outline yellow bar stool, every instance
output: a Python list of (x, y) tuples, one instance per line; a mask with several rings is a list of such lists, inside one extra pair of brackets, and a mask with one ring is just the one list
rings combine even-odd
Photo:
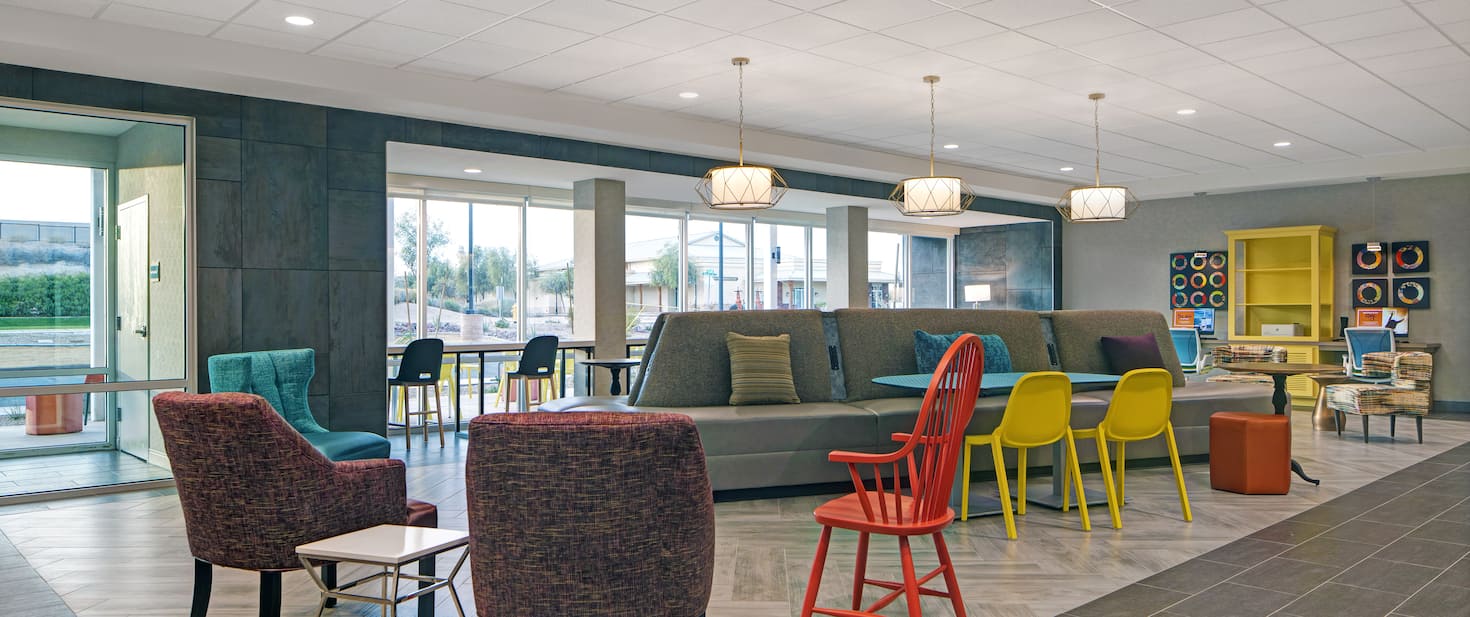
[(967, 520), (970, 485), (971, 451), (973, 446), (990, 445), (1008, 538), (1014, 540), (1017, 536), (1002, 448), (1016, 448), (1018, 452), (1018, 499), (1016, 514), (1024, 515), (1026, 504), (1026, 450), (1063, 441), (1069, 468), (1065, 470), (1076, 483), (1082, 529), (1090, 532), (1091, 526), (1081, 483), (1080, 469), (1076, 459), (1073, 433), (1069, 425), (1071, 408), (1072, 390), (1069, 378), (1061, 372), (1037, 372), (1025, 375), (1017, 382), (1010, 395), (999, 426), (991, 434), (966, 436), (965, 440), (961, 497), (961, 520)]
[[(1136, 369), (1125, 374), (1117, 385), (1104, 419), (1096, 428), (1073, 430), (1075, 438), (1093, 438), (1096, 442), (1099, 454), (1099, 463), (1107, 491), (1109, 511), (1114, 528), (1121, 528), (1120, 509), (1124, 499), (1125, 444), (1164, 436), (1174, 474), (1184, 521), (1193, 521), (1185, 486), (1174, 433), (1170, 418), (1172, 406), (1173, 375), (1165, 369)], [(1116, 469), (1110, 472), (1108, 442), (1117, 444)], [(1069, 496), (1066, 490), (1067, 479), (1064, 479), (1063, 510), (1069, 509)], [(1079, 491), (1079, 504), (1085, 501)]]

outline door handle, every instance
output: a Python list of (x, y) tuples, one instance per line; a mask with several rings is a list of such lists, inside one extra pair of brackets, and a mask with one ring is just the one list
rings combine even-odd
[(134, 329), (134, 333), (142, 337), (147, 337), (148, 333), (148, 328), (146, 324), (144, 324)]

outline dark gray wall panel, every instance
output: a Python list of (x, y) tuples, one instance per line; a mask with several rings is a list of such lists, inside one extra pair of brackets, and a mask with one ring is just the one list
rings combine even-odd
[(244, 179), (242, 196), (242, 230), (242, 255), (245, 268), (325, 269), (327, 265), (327, 214), (326, 153), (324, 149), (281, 144), (247, 141), (244, 150)]
[(327, 108), (297, 103), (246, 97), (243, 104), (243, 135), (246, 139), (307, 146), (325, 147), (327, 142)]
[(242, 131), (242, 99), (236, 95), (184, 88), (151, 84), (143, 84), (143, 110), (148, 112), (195, 117), (197, 135), (240, 139)]
[(33, 98), (32, 82), (35, 70), (29, 67), (0, 64), (0, 96), (20, 98)]
[(142, 109), (142, 83), (96, 76), (37, 69), (34, 74), (32, 95), (35, 99), (69, 104), (137, 111)]
[(207, 392), (207, 358), (213, 355), (243, 351), (242, 310), (242, 271), (234, 268), (214, 268), (200, 267), (198, 271), (198, 337), (200, 386)]
[(200, 136), (196, 141), (196, 163), (198, 178), (205, 179), (239, 181), (242, 177), (242, 141), (235, 139)]
[(359, 152), (342, 150), (327, 150), (328, 174), (328, 188), (362, 191), (386, 191), (386, 161), (384, 153)]
[(401, 117), (358, 111), (337, 109), (327, 109), (327, 148), (382, 153), (386, 151), (386, 141), (404, 141), (406, 120)]
[[(329, 400), (328, 418), (323, 422), (337, 430), (374, 432), (380, 434), (386, 434), (386, 422), (383, 418), (387, 395), (385, 384), (375, 392), (338, 395), (333, 395)], [(446, 403), (445, 418), (452, 420), (452, 414)], [(314, 408), (314, 413), (320, 417), (321, 411)], [(456, 438), (451, 434), (446, 434), (447, 439)], [(416, 438), (423, 439), (417, 433)]]
[(362, 270), (375, 271), (381, 276), (386, 270), (387, 204), (385, 192), (372, 192), (332, 190), (329, 194), (329, 263), (330, 270)]
[(241, 195), (240, 182), (200, 179), (196, 186), (197, 253), (199, 267), (228, 268), (241, 268)]
[(366, 336), (369, 332), (383, 333), (386, 328), (386, 285), (384, 273), (380, 271), (350, 272), (330, 272), (330, 328), (331, 379), (333, 394), (381, 392), (384, 388), (385, 374), (381, 337)]
[(974, 305), (963, 301), (963, 286), (973, 284), (990, 284), (992, 301), (980, 303), (980, 308), (1002, 308), (1036, 310), (1049, 310), (1055, 307), (1055, 285), (1053, 281), (1055, 255), (1052, 222), (1036, 222), (965, 229), (956, 238), (955, 307), (970, 307)]
[[(242, 342), (244, 350), (250, 351), (309, 347), (316, 350), (319, 357), (329, 352), (330, 339), (328, 307), (329, 293), (329, 273), (324, 270), (281, 270), (245, 269), (242, 280)], [(326, 377), (319, 373), (317, 379)]]

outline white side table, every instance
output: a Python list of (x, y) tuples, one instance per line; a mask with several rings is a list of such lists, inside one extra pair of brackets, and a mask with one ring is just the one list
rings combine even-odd
[[(395, 525), (381, 525), (299, 546), (296, 551), (306, 570), (322, 593), (316, 614), (320, 617), (331, 598), (378, 604), (384, 613), (397, 617), (397, 604), (446, 588), (450, 594), (459, 617), (465, 617), (453, 580), (467, 559), (469, 538), (465, 531)], [(312, 565), (311, 560), (342, 562), (378, 566), (382, 571), (333, 587), (328, 585)], [(403, 566), (456, 548), (463, 548), (462, 553), (449, 574), (442, 578), (423, 573), (407, 575), (401, 571)], [(346, 593), (349, 589), (375, 580), (382, 580), (381, 594), (374, 596)], [(418, 581), (420, 588), (403, 596), (397, 595), (401, 580)]]

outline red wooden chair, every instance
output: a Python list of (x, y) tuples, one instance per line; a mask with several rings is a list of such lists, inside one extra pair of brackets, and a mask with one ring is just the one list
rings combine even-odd
[[(879, 454), (832, 451), (828, 460), (847, 464), (857, 492), (822, 504), (813, 514), (823, 528), (803, 606), (802, 617), (817, 613), (842, 617), (874, 615), (900, 597), (905, 597), (910, 617), (921, 615), (920, 595), (950, 598), (957, 617), (965, 617), (964, 605), (942, 531), (956, 518), (948, 502), (966, 428), (979, 395), (984, 362), (982, 345), (978, 337), (968, 333), (957, 340), (944, 355), (929, 385), (913, 433), (896, 433), (892, 437), (904, 445), (893, 453)], [(815, 607), (833, 527), (857, 531), (859, 535), (851, 610)], [(903, 582), (869, 579), (865, 575), (870, 533), (898, 537), (903, 573)], [(909, 537), (931, 534), (941, 565), (922, 577), (916, 576)], [(891, 591), (863, 610), (862, 595), (868, 584)], [(867, 489), (858, 466), (872, 465), (875, 489)], [(941, 574), (947, 590), (943, 592), (922, 586)], [(900, 462), (906, 464), (909, 487), (906, 494), (900, 476)], [(891, 472), (886, 483), (883, 470), (891, 464)]]

